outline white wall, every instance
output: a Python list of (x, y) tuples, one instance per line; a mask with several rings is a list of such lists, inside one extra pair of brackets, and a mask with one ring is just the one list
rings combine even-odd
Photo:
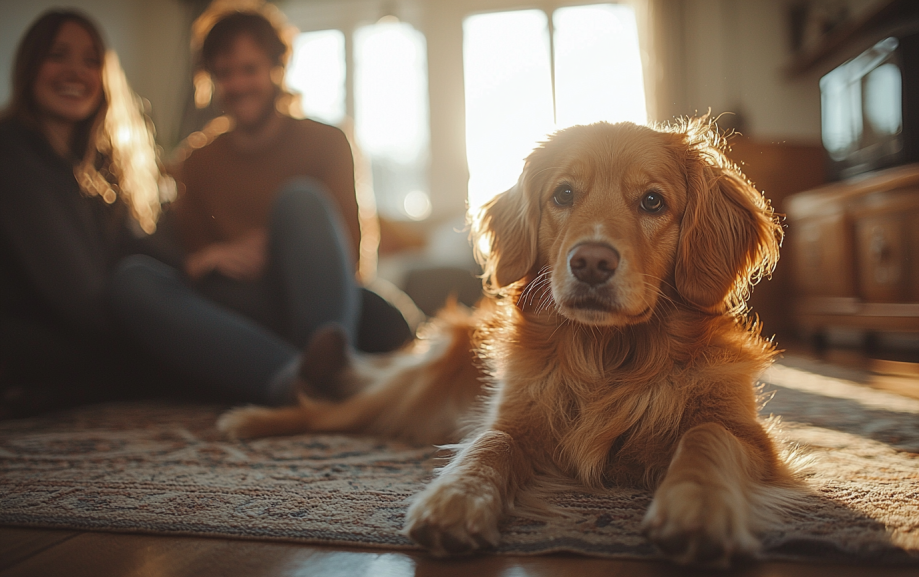
[(684, 56), (686, 64), (684, 114), (696, 111), (703, 113), (710, 107), (713, 113), (734, 112), (743, 115), (745, 135), (761, 140), (820, 143), (820, 111), (819, 76), (812, 74), (788, 80), (782, 71), (792, 57), (784, 3), (773, 0), (688, 0), (685, 5)]
[[(129, 81), (136, 92), (151, 102), (153, 119), (159, 131), (158, 141), (169, 148), (184, 135), (175, 134), (186, 96), (189, 65), (188, 33), (190, 22), (189, 7), (180, 0), (70, 0), (66, 4), (84, 11), (99, 24), (107, 44), (117, 52)], [(0, 107), (9, 101), (11, 70), (15, 49), (28, 26), (46, 9), (66, 5), (56, 0), (0, 0)]]
[[(834, 66), (853, 54), (839, 53), (822, 62), (811, 71), (789, 79), (782, 70), (792, 61), (788, 9), (793, 0), (675, 0), (682, 3), (684, 22), (682, 33), (683, 57), (686, 66), (683, 113), (704, 112), (710, 107), (715, 114), (728, 111), (742, 113), (745, 121), (744, 133), (756, 140), (820, 144), (820, 103), (819, 78)], [(844, 0), (850, 18), (855, 19), (875, 8), (885, 0)]]

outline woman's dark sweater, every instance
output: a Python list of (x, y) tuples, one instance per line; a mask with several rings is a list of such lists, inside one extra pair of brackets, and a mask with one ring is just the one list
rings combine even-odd
[(119, 259), (127, 253), (130, 236), (127, 227), (127, 212), (121, 203), (107, 204), (99, 197), (89, 197), (81, 192), (73, 172), (73, 165), (58, 155), (41, 135), (15, 120), (0, 121), (0, 272), (0, 319), (15, 319), (46, 324), (54, 329), (74, 331), (88, 337), (101, 336), (111, 333), (111, 322), (104, 295), (111, 271)]
[[(130, 217), (124, 203), (106, 204), (101, 198), (84, 195), (75, 178), (73, 164), (58, 156), (41, 134), (14, 119), (0, 120), (0, 385), (7, 397), (10, 390), (29, 392), (46, 385), (66, 392), (72, 399), (43, 400), (34, 402), (54, 407), (110, 394), (89, 394), (111, 386), (134, 387), (124, 384), (124, 375), (136, 374), (138, 356), (135, 350), (117, 334), (107, 300), (107, 288), (112, 271), (122, 257), (138, 250), (140, 243), (129, 230)], [(10, 400), (0, 397), (0, 405)], [(59, 397), (58, 393), (44, 394)]]

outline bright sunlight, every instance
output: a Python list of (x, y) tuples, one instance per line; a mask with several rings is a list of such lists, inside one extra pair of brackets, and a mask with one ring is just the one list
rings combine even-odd
[[(472, 15), (464, 21), (464, 73), (465, 77), (467, 158), (470, 174), (468, 199), (470, 208), (478, 207), (498, 193), (513, 186), (530, 151), (551, 132), (564, 127), (603, 120), (614, 122), (626, 120), (644, 124), (647, 119), (639, 49), (634, 11), (628, 6), (607, 4), (560, 8), (552, 13), (553, 36), (550, 43), (549, 19), (542, 9)], [(555, 84), (553, 101), (552, 69), (553, 47)]]

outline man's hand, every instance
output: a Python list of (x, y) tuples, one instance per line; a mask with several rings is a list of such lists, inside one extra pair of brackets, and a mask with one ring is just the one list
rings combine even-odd
[(265, 269), (267, 261), (267, 232), (263, 229), (258, 229), (234, 241), (211, 244), (190, 255), (186, 260), (185, 266), (186, 272), (193, 280), (199, 280), (211, 271), (216, 271), (230, 278), (251, 281), (261, 277)]

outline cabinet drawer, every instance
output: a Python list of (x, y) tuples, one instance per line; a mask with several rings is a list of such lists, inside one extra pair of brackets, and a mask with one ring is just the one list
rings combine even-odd
[(843, 212), (838, 212), (820, 216), (815, 216), (788, 224), (788, 239), (793, 252), (795, 287), (801, 294), (813, 296), (846, 297), (855, 297), (855, 290), (850, 227)]
[(858, 284), (860, 296), (867, 302), (899, 302), (908, 300), (910, 271), (907, 225), (908, 221), (907, 215), (897, 214), (885, 214), (859, 219), (856, 223), (856, 229), (858, 269)]

